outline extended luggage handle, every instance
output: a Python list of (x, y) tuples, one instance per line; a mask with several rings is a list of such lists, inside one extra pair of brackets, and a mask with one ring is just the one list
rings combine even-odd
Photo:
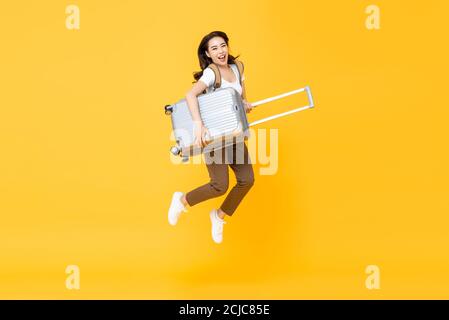
[(314, 103), (312, 94), (309, 86), (295, 90), (276, 96), (258, 101), (250, 104), (254, 107), (277, 100), (281, 99), (288, 96), (306, 91), (309, 103), (308, 106), (296, 108), (292, 110), (275, 115), (271, 116), (249, 123), (249, 127), (268, 121), (295, 113), (310, 108), (314, 108)]

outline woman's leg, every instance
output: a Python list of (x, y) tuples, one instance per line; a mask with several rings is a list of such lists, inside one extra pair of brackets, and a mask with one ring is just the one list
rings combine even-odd
[[(219, 216), (221, 217), (225, 214), (231, 216), (235, 211), (240, 203), (251, 188), (254, 184), (254, 172), (246, 145), (243, 141), (242, 143), (234, 144), (233, 151), (234, 149), (233, 158), (233, 162), (229, 165), (235, 174), (237, 182), (236, 184), (229, 193), (221, 206), (219, 210)], [(243, 157), (236, 156), (239, 152), (243, 153)], [(241, 159), (244, 161), (235, 161)]]
[(206, 200), (220, 196), (225, 194), (228, 188), (229, 183), (229, 179), (228, 164), (224, 163), (211, 163), (206, 165), (211, 180), (207, 183), (185, 194), (185, 200), (189, 206), (193, 206), (198, 203), (202, 202)]

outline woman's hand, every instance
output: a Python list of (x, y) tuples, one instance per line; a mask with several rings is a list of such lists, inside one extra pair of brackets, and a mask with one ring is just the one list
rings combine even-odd
[(252, 103), (250, 103), (245, 100), (243, 100), (244, 106), (246, 113), (250, 113), (253, 108), (254, 107), (250, 104)]
[(195, 138), (194, 142), (195, 146), (200, 147), (205, 147), (210, 141), (210, 135), (209, 131), (204, 125), (201, 121), (197, 121), (195, 122), (194, 123), (194, 134)]

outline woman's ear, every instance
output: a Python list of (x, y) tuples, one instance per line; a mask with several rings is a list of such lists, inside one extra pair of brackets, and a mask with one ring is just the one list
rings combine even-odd
[(206, 50), (205, 52), (208, 58), (209, 57), (210, 59), (210, 56), (208, 52)]

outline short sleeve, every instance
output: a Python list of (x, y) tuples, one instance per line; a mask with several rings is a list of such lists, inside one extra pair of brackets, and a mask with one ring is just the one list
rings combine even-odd
[(208, 68), (206, 68), (203, 70), (203, 74), (198, 81), (201, 81), (206, 84), (207, 87), (209, 87), (213, 85), (215, 81), (215, 75), (212, 69)]

